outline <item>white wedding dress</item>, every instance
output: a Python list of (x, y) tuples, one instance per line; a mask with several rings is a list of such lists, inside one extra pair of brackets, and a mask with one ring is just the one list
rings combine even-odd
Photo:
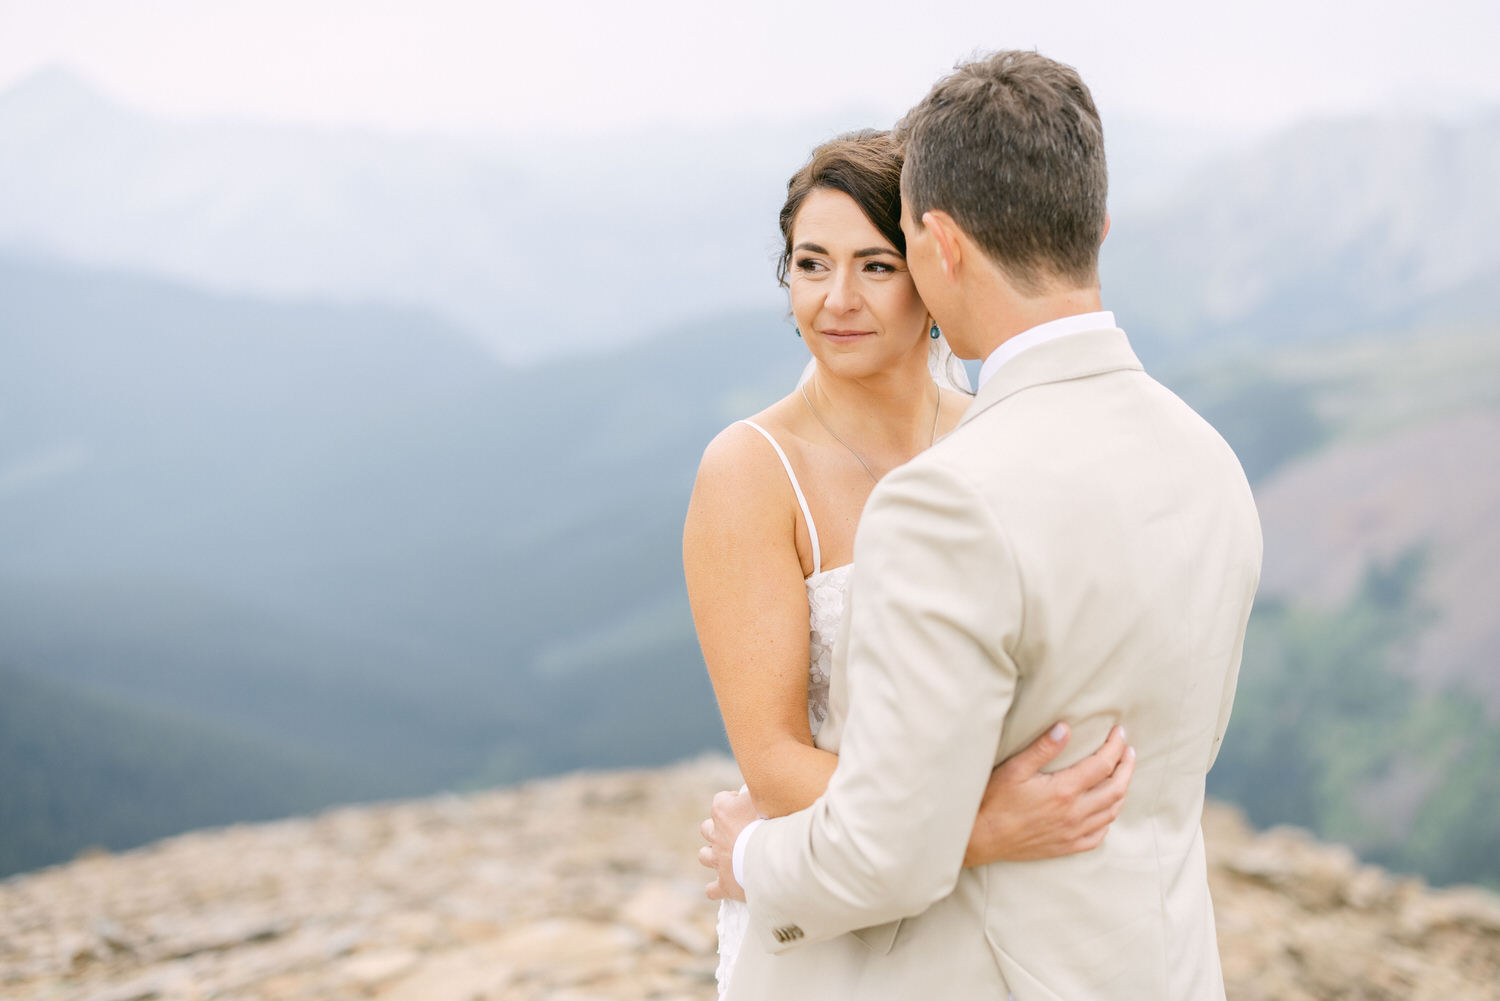
[[(852, 563), (826, 570), (822, 566), (818, 535), (804, 494), (785, 452), (770, 433), (751, 420), (739, 422), (750, 426), (766, 438), (778, 455), (792, 486), (808, 530), (815, 571), (805, 579), (810, 615), (808, 714), (812, 735), (816, 737), (828, 714), (829, 683), (834, 644), (840, 628)], [(726, 900), (721, 903), (718, 916), (719, 961), (716, 973), (719, 996), (723, 996), (748, 930), (749, 914), (747, 905), (740, 901)], [(929, 370), (938, 386), (968, 394), (972, 393), (966, 373), (943, 338), (934, 338), (929, 355)], [(799, 380), (799, 386), (807, 381), (815, 370), (816, 361), (810, 361)]]
[[(755, 429), (768, 440), (783, 463), (806, 522), (816, 571), (805, 579), (810, 613), (810, 647), (808, 697), (808, 717), (812, 734), (815, 738), (828, 714), (828, 698), (833, 649), (843, 615), (845, 592), (853, 563), (826, 570), (822, 569), (820, 546), (817, 531), (800, 485), (782, 448), (765, 429), (750, 420), (740, 422)], [(749, 912), (746, 903), (734, 900), (721, 901), (718, 917), (719, 960), (716, 975), (720, 997), (724, 993), (748, 928)]]

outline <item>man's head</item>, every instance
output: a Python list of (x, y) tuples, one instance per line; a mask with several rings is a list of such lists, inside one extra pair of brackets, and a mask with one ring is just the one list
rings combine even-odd
[(1033, 52), (1008, 50), (963, 65), (943, 80), (897, 125), (896, 137), (906, 146), (901, 195), (907, 225), (920, 230), (929, 211), (949, 218), (1002, 273), (1020, 295), (1039, 296), (1061, 289), (1095, 288), (1098, 284), (1097, 255), (1106, 227), (1107, 180), (1102, 127), (1089, 91), (1074, 69)]

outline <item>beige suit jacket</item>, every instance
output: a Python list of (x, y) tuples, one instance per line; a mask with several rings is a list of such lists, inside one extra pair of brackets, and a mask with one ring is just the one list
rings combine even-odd
[[(1200, 1001), (1224, 997), (1200, 826), (1205, 780), (1226, 728), (1261, 559), (1260, 529), (1248, 484), (1232, 450), (1206, 422), (1143, 371), (1121, 330), (1108, 329), (1069, 336), (1032, 348), (1000, 368), (951, 435), (883, 480), (867, 503), (855, 543), (855, 567), (820, 745), (841, 754), (826, 793), (810, 809), (762, 824), (746, 843), (745, 876), (752, 928), (728, 989), (731, 1001), (801, 997), (824, 999), (1015, 998), (1019, 1001)], [(1095, 749), (1118, 722), (1140, 756), (1122, 813), (1099, 850), (1053, 860), (961, 869), (961, 860), (990, 770), (1061, 719), (1074, 728), (1061, 768)]]

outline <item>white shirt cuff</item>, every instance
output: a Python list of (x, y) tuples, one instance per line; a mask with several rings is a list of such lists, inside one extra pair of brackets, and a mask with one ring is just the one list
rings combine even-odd
[(750, 835), (764, 822), (764, 818), (760, 818), (749, 823), (738, 835), (732, 850), (732, 871), (735, 879), (742, 889), (745, 887), (744, 874), (744, 857)]

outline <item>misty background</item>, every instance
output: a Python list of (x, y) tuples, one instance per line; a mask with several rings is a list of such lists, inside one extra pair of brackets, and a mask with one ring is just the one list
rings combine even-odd
[(772, 276), (784, 182), (814, 144), (846, 128), (889, 125), (958, 59), (977, 49), (1033, 46), (1080, 67), (1103, 111), (1112, 176), (1103, 294), (1151, 371), (1218, 426), (1247, 466), (1264, 524), (1267, 560), (1230, 732), (1209, 787), (1261, 824), (1298, 823), (1399, 871), (1500, 886), (1500, 463), (1500, 79), (1484, 46), (1500, 32), (1495, 8), (1454, 2), (1414, 10), (1270, 3), (1215, 12), (1170, 3), (1072, 5), (964, 4), (920, 16), (893, 2), (814, 10), (777, 2), (726, 12), (660, 2), (635, 8), (319, 3), (150, 3), (0, 3), (0, 876), (201, 826), (305, 812), (332, 803), (468, 789), (573, 769), (659, 764), (726, 746), (685, 603), (679, 553), (682, 516), (701, 449), (720, 428), (788, 392), (805, 359)]

